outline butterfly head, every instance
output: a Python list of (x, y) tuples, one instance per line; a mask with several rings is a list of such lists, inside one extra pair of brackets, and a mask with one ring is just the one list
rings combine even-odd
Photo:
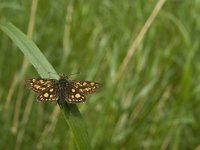
[(60, 74), (60, 81), (62, 79), (66, 80), (70, 78), (68, 76), (64, 74)]
[(58, 81), (59, 88), (60, 87), (67, 87), (69, 84), (69, 82), (66, 78), (62, 77), (64, 78), (60, 78)]

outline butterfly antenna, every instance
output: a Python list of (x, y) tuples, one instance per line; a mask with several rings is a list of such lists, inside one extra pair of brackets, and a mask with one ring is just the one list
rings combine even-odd
[(61, 73), (63, 74), (59, 74), (60, 77), (63, 78), (69, 79), (71, 77), (69, 76), (80, 74), (82, 72), (78, 72), (76, 73), (75, 73), (68, 75)]
[(52, 75), (50, 74), (57, 75), (57, 73), (53, 72), (48, 72), (49, 77)]
[(77, 72), (77, 73), (70, 74), (69, 77), (75, 75), (81, 74), (81, 72)]

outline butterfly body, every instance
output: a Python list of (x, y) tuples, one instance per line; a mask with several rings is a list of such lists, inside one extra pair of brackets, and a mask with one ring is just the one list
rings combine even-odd
[(58, 80), (54, 79), (50, 79), (36, 78), (26, 80), (26, 83), (28, 87), (37, 93), (38, 93), (38, 100), (43, 101), (41, 102), (51, 101), (55, 101), (62, 102), (66, 101), (68, 103), (77, 103), (84, 102), (86, 98), (86, 95), (89, 94), (96, 92), (96, 91), (100, 86), (100, 84), (96, 82), (87, 81), (67, 80), (68, 79), (64, 76), (60, 76), (60, 79)]
[(69, 87), (69, 82), (68, 81), (64, 79), (59, 79), (61, 80), (56, 80), (55, 82), (55, 86), (58, 88), (57, 91), (59, 99), (65, 99), (65, 95), (67, 94), (67, 90)]

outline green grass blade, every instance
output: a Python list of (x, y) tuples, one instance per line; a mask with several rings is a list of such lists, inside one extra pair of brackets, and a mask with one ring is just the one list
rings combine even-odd
[[(23, 34), (20, 30), (10, 23), (0, 23), (0, 29), (12, 39), (12, 40), (19, 48), (23, 53), (28, 60), (36, 69), (40, 76), (48, 78), (51, 75), (52, 78), (57, 78), (59, 77), (54, 69), (39, 49), (34, 43), (34, 42), (29, 39), (28, 38), (25, 34)], [(65, 118), (70, 128), (73, 133), (76, 144), (79, 149), (90, 149), (90, 144), (88, 135), (84, 121), (76, 105), (71, 105), (65, 104), (61, 107)], [(51, 72), (51, 74), (48, 73)]]
[[(32, 41), (18, 29), (13, 25), (10, 23), (1, 23), (0, 26), (1, 28), (12, 40), (19, 48), (23, 53), (28, 60), (36, 69), (40, 76), (45, 77), (53, 76), (54, 78), (58, 78), (58, 75), (56, 75), (56, 71), (54, 69), (44, 56), (39, 49), (34, 43), (33, 41)], [(51, 74), (48, 73), (51, 72)]]
[(86, 128), (86, 126), (82, 117), (76, 105), (69, 105), (65, 103), (63, 106), (63, 111), (62, 111), (64, 115), (66, 121), (68, 122), (69, 126), (73, 133), (77, 143), (78, 143), (79, 149), (83, 150), (87, 149), (86, 150), (92, 149), (90, 147), (89, 140), (90, 142)]

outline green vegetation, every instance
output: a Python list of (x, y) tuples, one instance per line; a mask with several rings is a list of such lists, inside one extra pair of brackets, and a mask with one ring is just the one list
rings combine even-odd
[[(0, 148), (9, 149), (82, 149), (86, 147), (93, 149), (153, 149), (174, 149), (200, 149), (200, 74), (200, 51), (200, 42), (199, 38), (200, 24), (200, 4), (199, 0), (189, 1), (169, 0), (133, 1), (129, 0), (123, 1), (119, 0), (111, 1), (107, 0), (97, 1), (66, 1), (62, 0), (54, 1), (22, 1), (16, 0), (12, 1), (2, 0), (0, 4), (0, 122)], [(59, 74), (63, 73), (68, 75), (81, 72), (81, 74), (70, 76), (70, 79), (87, 80), (100, 82), (102, 86), (100, 91), (88, 97), (86, 103), (76, 105), (67, 105), (62, 110), (56, 103), (41, 103), (36, 100), (36, 94), (29, 90), (24, 84), (26, 79), (39, 76), (54, 78), (58, 77), (55, 72)], [(22, 32), (28, 36), (23, 36)], [(165, 2), (163, 6), (161, 2)]]

